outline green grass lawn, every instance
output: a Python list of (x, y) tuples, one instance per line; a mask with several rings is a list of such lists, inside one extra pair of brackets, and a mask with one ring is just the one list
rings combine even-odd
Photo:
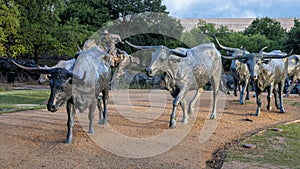
[[(295, 123), (291, 124), (285, 125), (280, 125), (276, 127), (284, 130), (280, 132), (270, 129), (264, 132), (251, 137), (244, 140), (237, 146), (235, 146), (228, 151), (224, 162), (229, 162), (233, 161), (238, 162), (249, 164), (254, 167), (264, 167), (268, 166), (272, 168), (271, 166), (277, 167), (288, 168), (300, 168), (300, 123)], [(255, 144), (257, 148), (253, 149), (247, 149), (242, 147), (243, 144)]]
[(49, 90), (13, 90), (11, 91), (1, 91), (0, 94), (0, 114), (3, 113), (14, 112), (24, 110), (37, 109), (46, 108), (46, 105), (41, 104), (48, 99), (49, 95)]

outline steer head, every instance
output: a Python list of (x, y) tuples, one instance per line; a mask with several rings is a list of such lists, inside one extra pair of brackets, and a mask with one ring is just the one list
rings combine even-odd
[(152, 57), (151, 62), (147, 69), (146, 70), (148, 76), (154, 76), (166, 71), (174, 66), (181, 61), (181, 58), (187, 56), (187, 53), (178, 50), (170, 49), (164, 46), (137, 46), (130, 43), (126, 41), (126, 43), (133, 47), (137, 49), (145, 49), (152, 50)]
[(19, 67), (26, 70), (27, 71), (35, 73), (50, 74), (49, 77), (50, 87), (51, 91), (47, 106), (47, 109), (52, 112), (54, 112), (58, 110), (64, 102), (70, 99), (72, 95), (72, 78), (78, 79), (79, 81), (84, 79), (85, 77), (85, 72), (84, 74), (82, 78), (81, 78), (69, 71), (63, 68), (40, 68), (42, 67), (36, 68), (32, 68), (23, 66), (18, 64), (13, 61), (13, 63), (17, 65)]
[[(249, 54), (251, 53), (244, 48), (243, 47), (239, 48), (234, 48), (221, 45), (218, 39), (214, 36), (215, 39), (218, 46), (222, 49), (230, 52), (230, 55), (234, 57), (238, 55), (244, 55)], [(232, 60), (230, 67), (231, 71), (236, 73), (237, 71), (237, 60)]]

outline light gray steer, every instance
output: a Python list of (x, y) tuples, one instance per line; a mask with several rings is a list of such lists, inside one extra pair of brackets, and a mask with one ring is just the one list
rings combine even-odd
[(75, 109), (77, 109), (81, 112), (84, 112), (87, 108), (89, 111), (88, 115), (89, 119), (89, 133), (94, 133), (93, 123), (94, 113), (97, 105), (100, 112), (101, 108), (101, 104), (99, 96), (102, 92), (103, 108), (103, 114), (100, 113), (99, 124), (105, 125), (108, 123), (107, 114), (107, 104), (109, 91), (110, 77), (111, 72), (110, 63), (110, 56), (105, 52), (101, 50), (99, 46), (94, 46), (87, 50), (80, 52), (75, 63), (73, 73), (80, 77), (86, 76), (83, 80), (74, 79), (72, 87), (72, 93)]
[[(195, 103), (203, 92), (203, 88), (208, 81), (211, 81), (212, 86), (213, 90), (213, 108), (210, 117), (213, 120), (216, 116), (216, 112), (219, 88), (221, 83), (221, 77), (222, 69), (221, 56), (219, 52), (212, 43), (207, 44), (203, 44), (190, 49), (182, 49), (178, 50), (170, 49), (164, 46), (137, 46), (127, 42), (131, 46), (137, 49), (148, 49), (153, 50), (151, 62), (149, 66), (146, 70), (148, 75), (151, 76), (157, 75), (163, 73), (166, 75), (162, 79), (165, 80), (167, 89), (174, 98), (173, 103), (173, 107), (170, 119), (169, 126), (174, 128), (176, 125), (176, 110), (178, 105), (180, 105), (183, 111), (183, 123), (188, 123), (188, 114), (192, 113), (193, 109)], [(186, 101), (185, 97), (188, 91), (196, 89), (196, 92), (192, 100), (190, 101), (188, 111), (187, 108)]]
[[(227, 56), (221, 56), (227, 59), (237, 59), (242, 62), (246, 64), (250, 73), (250, 77), (253, 81), (255, 85), (256, 103), (257, 103), (256, 116), (260, 115), (261, 109), (261, 93), (266, 89), (268, 94), (267, 97), (268, 102), (267, 104), (267, 108), (270, 112), (271, 106), (270, 104), (272, 96), (272, 92), (274, 92), (274, 95), (276, 108), (280, 109), (280, 112), (283, 113), (285, 112), (282, 99), (282, 93), (285, 79), (287, 74), (286, 69), (284, 58), (288, 57), (289, 55), (282, 53), (263, 53), (263, 50), (267, 47), (265, 47), (258, 53), (244, 54), (232, 56), (233, 57)], [(277, 100), (279, 98), (279, 106)]]

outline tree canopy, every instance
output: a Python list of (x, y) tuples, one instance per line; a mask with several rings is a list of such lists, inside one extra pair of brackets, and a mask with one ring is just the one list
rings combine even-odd
[(294, 25), (288, 33), (288, 37), (286, 43), (286, 48), (290, 50), (291, 49), (293, 49), (294, 53), (299, 54), (300, 54), (300, 21), (296, 19), (294, 19)]
[[(299, 45), (300, 23), (295, 17), (294, 27), (288, 31), (282, 28), (279, 22), (273, 19), (267, 17), (263, 18), (257, 18), (242, 32), (235, 32), (224, 26), (217, 27), (213, 24), (199, 20), (198, 26), (187, 32), (183, 32), (183, 28), (179, 21), (169, 16), (166, 6), (162, 4), (162, 0), (102, 0), (102, 1), (90, 0), (0, 0), (0, 57), (16, 57), (16, 56), (37, 58), (44, 57), (62, 57), (67, 58), (72, 57), (77, 50), (76, 46), (82, 46), (87, 39), (92, 37), (96, 39), (103, 30), (106, 29), (113, 33), (117, 33), (130, 42), (141, 45), (163, 45), (173, 48), (181, 46), (184, 47), (193, 47), (201, 43), (214, 42), (212, 35), (216, 35), (219, 39), (221, 43), (227, 46), (238, 47), (243, 46), (251, 52), (257, 52), (264, 46), (269, 46), (268, 50), (278, 49), (287, 51), (294, 48), (294, 53), (300, 53)], [(132, 49), (124, 45), (119, 47), (131, 53)]]

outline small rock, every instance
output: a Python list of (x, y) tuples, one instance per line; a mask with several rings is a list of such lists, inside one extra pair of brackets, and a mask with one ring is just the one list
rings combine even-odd
[(273, 128), (272, 130), (274, 131), (281, 132), (283, 131), (283, 129), (277, 128)]
[(253, 122), (253, 120), (248, 118), (246, 118), (243, 120)]
[(256, 147), (256, 145), (252, 144), (243, 144), (242, 146), (245, 148), (251, 149), (255, 149)]

